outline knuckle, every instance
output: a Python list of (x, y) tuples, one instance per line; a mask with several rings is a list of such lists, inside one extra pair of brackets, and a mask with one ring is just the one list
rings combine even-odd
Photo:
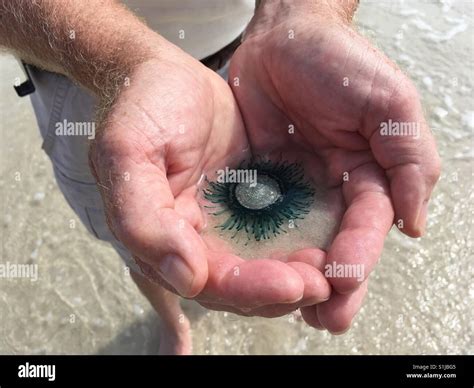
[(109, 227), (112, 231), (117, 239), (123, 243), (126, 247), (132, 251), (142, 251), (147, 247), (148, 241), (145, 235), (141, 232), (142, 231), (130, 222), (128, 222), (121, 217), (113, 214), (107, 218)]

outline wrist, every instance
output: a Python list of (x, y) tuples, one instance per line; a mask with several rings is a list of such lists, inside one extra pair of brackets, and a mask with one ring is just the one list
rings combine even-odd
[(135, 33), (131, 35), (123, 36), (118, 40), (113, 41), (105, 50), (103, 46), (97, 51), (77, 45), (78, 55), (73, 61), (69, 60), (64, 66), (67, 75), (96, 95), (100, 101), (107, 100), (111, 102), (123, 87), (129, 86), (132, 81), (132, 75), (135, 69), (143, 63), (165, 57), (167, 52), (171, 50), (171, 44), (154, 32), (144, 30), (141, 34)]
[[(121, 64), (106, 72), (103, 78), (98, 81), (102, 90), (96, 93), (99, 101), (96, 113), (96, 119), (100, 127), (104, 126), (116, 112), (122, 112), (128, 109), (127, 106), (136, 99), (143, 100), (152, 99), (160, 91), (150, 85), (155, 85), (159, 88), (169, 88), (167, 80), (180, 81), (181, 77), (174, 77), (175, 74), (188, 74), (193, 80), (197, 79), (207, 81), (207, 74), (215, 74), (195, 59), (159, 35), (142, 37), (146, 44), (142, 46), (135, 47), (133, 52), (124, 52), (129, 58), (121, 58), (116, 62)], [(164, 79), (158, 83), (157, 79)]]
[(328, 22), (346, 24), (351, 24), (353, 16), (358, 6), (359, 0), (299, 0), (296, 2), (293, 0), (257, 0), (255, 14), (245, 33), (245, 38), (267, 31), (279, 24), (295, 18), (316, 18), (322, 22)]

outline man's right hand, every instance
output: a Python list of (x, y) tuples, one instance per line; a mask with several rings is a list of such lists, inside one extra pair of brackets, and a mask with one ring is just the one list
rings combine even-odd
[(90, 151), (91, 166), (102, 194), (109, 226), (115, 235), (130, 251), (146, 276), (182, 296), (195, 299), (207, 308), (229, 311), (245, 315), (277, 316), (286, 314), (302, 306), (318, 303), (330, 297), (330, 287), (321, 272), (306, 262), (295, 263), (302, 255), (322, 264), (325, 260), (321, 251), (297, 253), (285, 263), (267, 259), (246, 261), (234, 255), (211, 251), (198, 233), (204, 226), (202, 212), (197, 201), (197, 185), (203, 173), (234, 164), (248, 157), (247, 137), (239, 110), (229, 87), (223, 79), (171, 44), (167, 51), (161, 50), (159, 60), (150, 59), (135, 67), (129, 79), (129, 86), (124, 86), (107, 113)]

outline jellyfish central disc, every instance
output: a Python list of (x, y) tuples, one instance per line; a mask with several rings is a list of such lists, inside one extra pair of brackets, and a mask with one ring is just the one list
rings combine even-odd
[(265, 175), (257, 175), (257, 182), (249, 183), (238, 183), (235, 189), (235, 195), (238, 202), (243, 206), (249, 209), (253, 209), (255, 210), (262, 209), (276, 202), (281, 196), (281, 192), (277, 181)]

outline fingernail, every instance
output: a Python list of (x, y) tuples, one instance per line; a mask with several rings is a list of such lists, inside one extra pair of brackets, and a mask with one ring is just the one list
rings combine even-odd
[(159, 278), (158, 273), (154, 270), (152, 266), (142, 261), (135, 257), (134, 258), (136, 263), (140, 269), (145, 278), (159, 284), (160, 279)]
[(315, 297), (313, 298), (309, 298), (306, 300), (302, 301), (300, 307), (304, 307), (311, 306), (326, 302), (326, 301), (330, 299), (330, 297), (324, 298), (326, 299), (322, 299), (319, 297)]
[(299, 302), (302, 300), (303, 300), (303, 295), (304, 297), (303, 292), (302, 294), (297, 297), (297, 298), (292, 300), (288, 300), (281, 303), (286, 303), (291, 304)]
[(421, 237), (425, 232), (425, 230), (427, 218), (427, 213), (428, 203), (426, 200), (422, 205), (418, 214), (416, 221), (416, 226)]
[(158, 272), (162, 275), (163, 279), (169, 283), (180, 295), (187, 297), (192, 285), (194, 276), (192, 271), (186, 263), (180, 256), (173, 254), (167, 254), (158, 264)]

